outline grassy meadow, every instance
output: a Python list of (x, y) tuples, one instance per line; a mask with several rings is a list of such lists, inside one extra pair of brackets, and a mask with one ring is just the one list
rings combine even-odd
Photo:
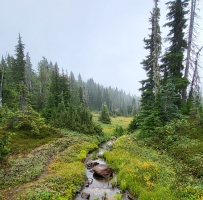
[(202, 125), (197, 123), (195, 119), (189, 119), (185, 120), (170, 121), (166, 126), (157, 129), (154, 136), (145, 138), (141, 137), (139, 130), (133, 133), (124, 135), (119, 138), (112, 151), (104, 153), (108, 163), (117, 173), (117, 182), (113, 184), (118, 184), (123, 191), (128, 190), (136, 197), (140, 200), (180, 200), (203, 200), (203, 140), (203, 132)]
[[(127, 133), (127, 127), (133, 117), (111, 117), (111, 124), (103, 124), (98, 121), (99, 113), (93, 113), (93, 120), (101, 125), (103, 129), (103, 135), (87, 135), (80, 133), (71, 131), (50, 129), (45, 131), (41, 136), (31, 137), (24, 131), (11, 132), (9, 148), (11, 153), (5, 158), (1, 160), (0, 167), (0, 199), (5, 200), (15, 199), (19, 200), (23, 199), (36, 200), (41, 199), (45, 200), (56, 199), (62, 200), (69, 199), (74, 199), (76, 192), (80, 191), (81, 186), (85, 180), (85, 167), (83, 163), (88, 152), (98, 148), (99, 144), (115, 135), (118, 138), (112, 149), (104, 154), (108, 164), (114, 169), (117, 175), (117, 179), (112, 179), (112, 185), (117, 185), (123, 191), (128, 191), (140, 200), (203, 200), (203, 182), (202, 177), (203, 161), (202, 157), (203, 153), (203, 143), (202, 128), (194, 122), (172, 122), (165, 127), (158, 129), (156, 136), (149, 138), (141, 138), (139, 130), (133, 133)], [(115, 131), (118, 127), (122, 127), (122, 132)], [(4, 134), (5, 130), (0, 130), (0, 136)], [(122, 199), (119, 195), (117, 199)]]
[(99, 113), (93, 113), (93, 120), (101, 125), (103, 129), (103, 132), (111, 135), (114, 135), (114, 131), (117, 126), (122, 126), (124, 130), (126, 130), (129, 124), (132, 120), (134, 118), (130, 117), (122, 117), (124, 116), (111, 117), (111, 124), (104, 124), (98, 121), (99, 115)]
[[(0, 199), (59, 199), (72, 199), (77, 191), (79, 191), (81, 186), (85, 179), (85, 169), (83, 162), (88, 152), (98, 148), (98, 144), (108, 139), (116, 133), (114, 131), (117, 126), (127, 127), (132, 118), (118, 117), (112, 119), (112, 123), (108, 125), (98, 122), (98, 114), (93, 114), (95, 122), (100, 123), (103, 128), (104, 134), (99, 136), (87, 135), (71, 131), (63, 130), (58, 131), (54, 129), (46, 130), (39, 136), (32, 137), (25, 131), (19, 131), (11, 132), (9, 143), (9, 155), (5, 158), (1, 160), (0, 167), (1, 165), (0, 174)], [(4, 135), (5, 131), (1, 129), (0, 134)]]
[(177, 199), (172, 189), (173, 183), (175, 180), (175, 172), (170, 161), (170, 159), (166, 156), (161, 156), (155, 151), (149, 148), (138, 145), (136, 140), (133, 135), (124, 135), (119, 138), (115, 146), (112, 151), (105, 153), (105, 157), (109, 165), (116, 171), (117, 175), (117, 180), (121, 190), (129, 190), (132, 195), (139, 198), (139, 200), (150, 200), (154, 199), (158, 200)]
[[(24, 152), (17, 155), (10, 155), (1, 165), (0, 175), (1, 179), (0, 186), (0, 199), (68, 199), (72, 199), (77, 191), (79, 191), (82, 184), (85, 179), (85, 169), (83, 163), (87, 153), (92, 150), (98, 148), (98, 140), (95, 136), (90, 137), (83, 134), (73, 132), (66, 131), (59, 133), (60, 137), (53, 139), (47, 143), (34, 148), (27, 154)], [(39, 145), (38, 140), (37, 138), (35, 143)], [(20, 149), (22, 148), (22, 144), (20, 144)], [(25, 146), (30, 144), (24, 143)], [(63, 134), (63, 137), (60, 136)]]

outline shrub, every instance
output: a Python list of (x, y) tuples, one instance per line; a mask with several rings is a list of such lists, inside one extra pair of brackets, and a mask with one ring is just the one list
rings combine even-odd
[(130, 123), (128, 127), (128, 131), (131, 132), (132, 132), (137, 129), (139, 128), (140, 124), (139, 119), (139, 115), (136, 115)]
[(115, 129), (114, 130), (114, 134), (119, 136), (123, 135), (124, 131), (122, 127), (123, 126), (117, 125)]
[(41, 118), (39, 113), (35, 112), (31, 107), (29, 107), (23, 112), (19, 111), (13, 112), (8, 112), (8, 113), (5, 119), (4, 117), (3, 123), (3, 127), (7, 128), (5, 129), (23, 130), (27, 130), (31, 136), (38, 135), (40, 135), (40, 129), (42, 129), (46, 126), (43, 118)]
[(6, 133), (1, 137), (0, 138), (0, 159), (4, 156), (8, 154), (9, 150), (8, 146), (10, 135), (10, 133)]
[(102, 106), (101, 111), (99, 118), (99, 121), (103, 122), (101, 123), (110, 124), (111, 122), (111, 118), (110, 117), (108, 108), (106, 103), (105, 102)]

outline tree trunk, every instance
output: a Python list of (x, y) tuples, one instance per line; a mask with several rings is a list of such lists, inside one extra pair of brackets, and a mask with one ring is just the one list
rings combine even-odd
[(2, 107), (2, 95), (3, 85), (4, 71), (4, 67), (2, 63), (2, 74), (1, 78), (0, 91), (0, 107)]
[(189, 98), (192, 98), (194, 89), (195, 81), (197, 80), (198, 76), (198, 60), (200, 52), (203, 48), (203, 45), (198, 51), (196, 54), (195, 67), (192, 79), (191, 84), (189, 95)]
[(20, 92), (21, 106), (21, 110), (24, 114), (24, 110), (25, 111), (27, 107), (26, 94), (26, 87), (24, 83), (22, 82), (20, 86)]
[[(196, 6), (196, 0), (191, 0), (191, 4), (190, 17), (189, 32), (188, 37), (188, 46), (187, 51), (186, 64), (184, 77), (188, 79), (189, 71), (191, 60), (191, 54), (192, 46), (193, 36), (194, 26), (194, 22)], [(185, 102), (186, 101), (187, 95), (187, 88), (185, 88), (182, 93), (182, 98)]]
[(159, 27), (158, 20), (159, 16), (159, 12), (157, 4), (158, 4), (158, 0), (154, 0), (155, 6), (153, 10), (154, 25), (153, 36), (153, 43), (154, 47), (153, 56), (153, 76), (154, 86), (154, 90), (155, 96), (157, 93), (159, 88), (160, 80), (160, 71), (158, 62), (161, 51), (161, 40)]

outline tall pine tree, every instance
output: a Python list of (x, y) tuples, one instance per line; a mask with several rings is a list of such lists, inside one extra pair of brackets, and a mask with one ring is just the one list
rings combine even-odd
[(20, 99), (20, 103), (21, 111), (24, 112), (27, 106), (27, 102), (26, 98), (27, 94), (27, 90), (25, 78), (25, 68), (26, 62), (24, 54), (24, 44), (22, 43), (22, 39), (19, 33), (18, 43), (15, 48), (16, 54), (16, 58), (14, 61), (12, 68), (12, 76), (13, 80), (17, 87), (18, 93), (19, 91)]
[(169, 32), (166, 39), (170, 44), (170, 45), (168, 49), (162, 59), (162, 64), (161, 68), (164, 76), (163, 79), (163, 84), (166, 84), (169, 76), (172, 80), (172, 82), (175, 86), (175, 90), (176, 92), (179, 96), (179, 100), (177, 100), (176, 104), (180, 109), (181, 103), (181, 97), (182, 91), (186, 89), (189, 83), (187, 79), (188, 78), (183, 77), (183, 73), (184, 65), (183, 66), (184, 52), (187, 47), (187, 43), (185, 39), (185, 35), (184, 30), (186, 27), (186, 17), (185, 17), (188, 12), (187, 8), (188, 6), (188, 1), (190, 0), (173, 0), (166, 3), (167, 6), (169, 11), (166, 17), (169, 22), (164, 25), (164, 26), (169, 28)]
[(145, 45), (145, 49), (149, 50), (149, 55), (140, 63), (143, 65), (143, 69), (146, 71), (147, 79), (140, 81), (141, 85), (143, 86), (139, 89), (142, 93), (141, 104), (142, 109), (141, 112), (143, 116), (143, 117), (149, 115), (149, 114), (153, 108), (153, 104), (155, 100), (155, 95), (158, 91), (159, 87), (160, 77), (159, 67), (158, 60), (160, 55), (161, 49), (161, 40), (159, 23), (160, 13), (158, 6), (158, 1), (156, 0), (155, 5), (151, 14), (149, 21), (151, 25), (151, 34), (149, 34), (149, 38), (148, 39), (144, 39)]

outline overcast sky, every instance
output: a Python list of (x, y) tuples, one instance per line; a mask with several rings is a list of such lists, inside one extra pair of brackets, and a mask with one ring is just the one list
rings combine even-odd
[[(147, 36), (151, 32), (147, 29), (150, 27), (148, 20), (153, 6), (153, 0), (52, 0), (0, 0), (0, 21), (0, 55), (6, 55), (7, 51), (10, 55), (14, 55), (15, 46), (17, 43), (18, 33), (21, 32), (22, 40), (25, 45), (25, 53), (29, 52), (34, 69), (36, 69), (39, 62), (43, 56), (54, 63), (57, 61), (59, 68), (63, 68), (69, 72), (72, 70), (76, 77), (80, 73), (84, 81), (92, 77), (96, 82), (106, 86), (116, 87), (132, 94), (140, 95), (138, 90), (141, 86), (139, 81), (145, 78), (145, 73), (140, 63), (148, 53), (144, 48), (143, 38)], [(167, 11), (165, 4), (168, 1), (162, 0), (159, 6), (161, 10), (161, 15), (160, 25), (164, 25)], [(202, 18), (198, 23), (203, 27), (203, 1), (199, 7), (202, 9), (199, 14)], [(199, 44), (203, 46), (203, 30), (201, 32)], [(162, 27), (163, 37), (165, 37), (167, 30)]]

